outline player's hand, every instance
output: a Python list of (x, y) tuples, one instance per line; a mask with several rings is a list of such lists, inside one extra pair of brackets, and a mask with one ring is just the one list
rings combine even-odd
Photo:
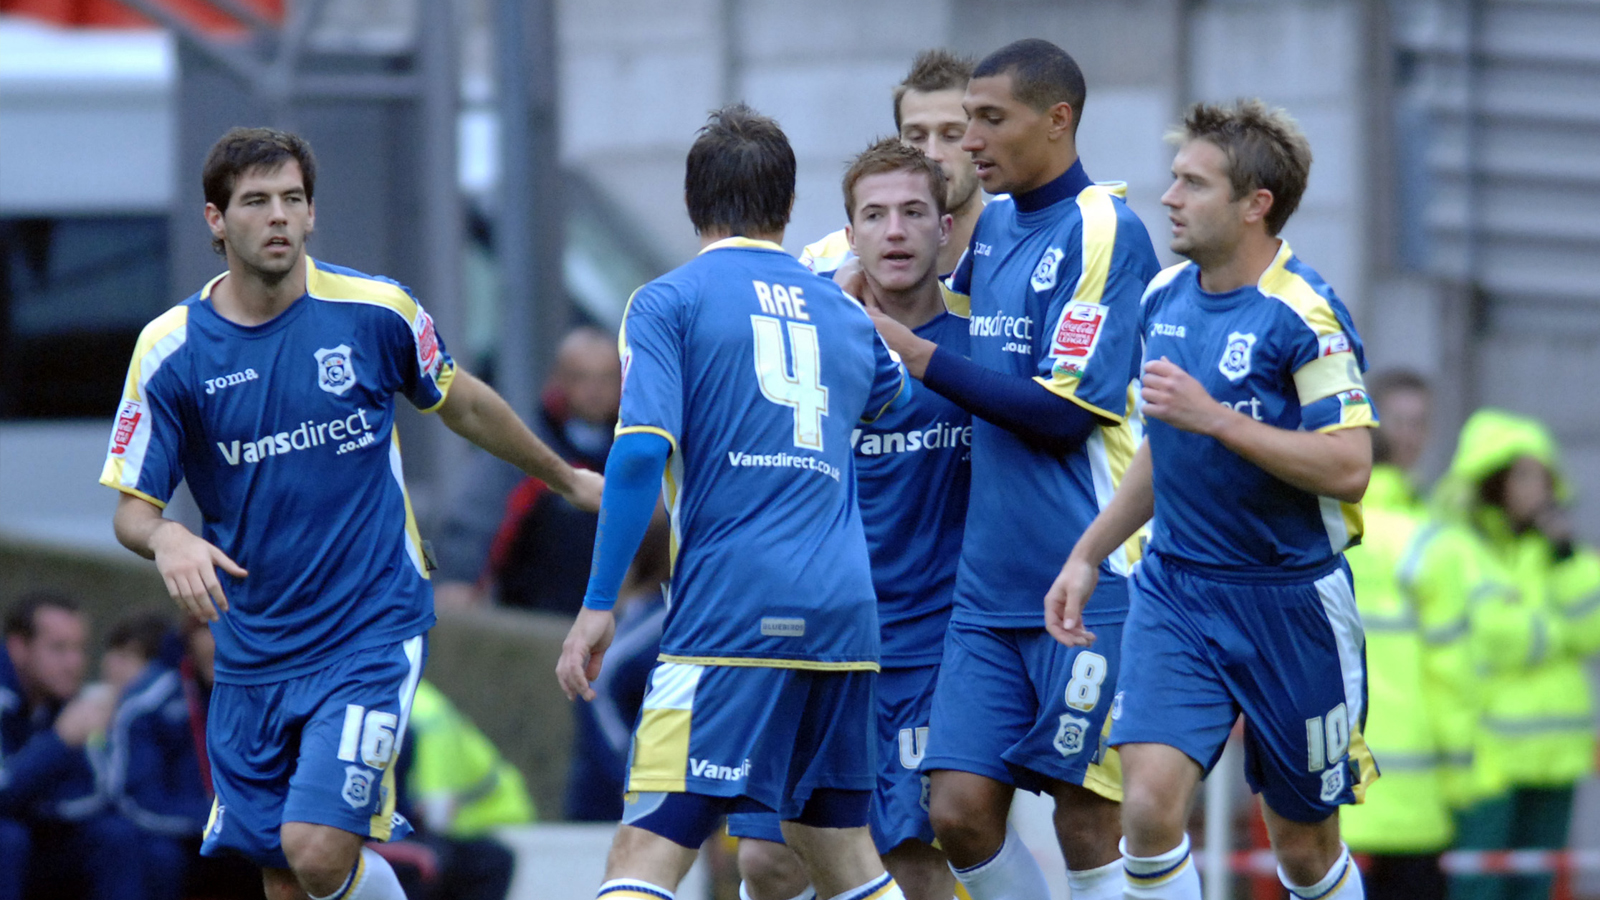
[(178, 522), (164, 522), (151, 538), (150, 546), (155, 555), (155, 562), (171, 596), (185, 613), (207, 621), (216, 621), (230, 607), (216, 574), (218, 566), (235, 578), (246, 578), (248, 573), (214, 545), (195, 535)]
[(563, 497), (580, 509), (589, 512), (597, 512), (600, 507), (604, 483), (603, 475), (587, 469), (574, 468), (572, 478), (567, 490), (561, 492)]
[(1087, 647), (1094, 643), (1095, 635), (1084, 628), (1082, 617), (1083, 610), (1097, 583), (1098, 567), (1074, 556), (1068, 559), (1044, 598), (1045, 629), (1060, 643), (1073, 647)]
[(1186, 431), (1202, 434), (1214, 434), (1219, 428), (1222, 418), (1230, 411), (1209, 395), (1204, 386), (1177, 365), (1163, 357), (1144, 364), (1141, 392), (1145, 415), (1155, 418)]
[(872, 288), (857, 257), (851, 256), (832, 273), (833, 280), (848, 294), (855, 298), (868, 310), (876, 310), (880, 308), (878, 299)]
[(596, 695), (590, 684), (600, 675), (603, 657), (615, 634), (615, 617), (610, 610), (596, 610), (585, 607), (581, 609), (562, 646), (562, 652), (556, 668), (557, 679), (569, 700), (581, 697), (592, 702)]
[(92, 736), (107, 732), (116, 704), (116, 692), (109, 685), (101, 683), (87, 686), (62, 709), (55, 722), (55, 729), (62, 742), (71, 747), (83, 746)]
[(921, 380), (936, 347), (934, 343), (918, 336), (907, 327), (876, 308), (869, 308), (868, 313), (884, 342), (899, 356), (907, 371), (913, 377)]

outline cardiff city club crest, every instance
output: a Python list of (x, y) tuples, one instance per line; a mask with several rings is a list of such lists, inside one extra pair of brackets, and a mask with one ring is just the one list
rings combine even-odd
[(1068, 757), (1078, 754), (1084, 749), (1089, 730), (1090, 723), (1087, 719), (1069, 714), (1060, 715), (1058, 732), (1053, 742), (1055, 749), (1064, 756)]
[(369, 806), (372, 798), (371, 791), (374, 779), (370, 770), (364, 767), (351, 765), (345, 768), (346, 777), (342, 793), (343, 799), (351, 806), (357, 809), (363, 809)]
[(1237, 382), (1249, 374), (1251, 366), (1251, 351), (1257, 337), (1253, 334), (1232, 332), (1228, 337), (1227, 343), (1219, 364), (1219, 371), (1233, 382)]
[(338, 395), (342, 395), (355, 385), (357, 379), (353, 367), (352, 351), (349, 346), (342, 344), (334, 348), (317, 350), (315, 354), (318, 364), (318, 386), (324, 391)]
[(1045, 291), (1055, 286), (1060, 264), (1064, 257), (1064, 252), (1061, 248), (1051, 247), (1046, 250), (1037, 265), (1030, 279), (1031, 286), (1037, 292)]

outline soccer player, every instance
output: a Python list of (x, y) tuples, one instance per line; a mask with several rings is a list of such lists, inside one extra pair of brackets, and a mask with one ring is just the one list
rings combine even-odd
[(970, 298), (971, 360), (915, 335), (886, 315), (874, 320), (914, 376), (973, 414), (972, 491), (956, 584), (953, 616), (933, 705), (930, 738), (921, 768), (931, 774), (931, 815), (938, 839), (974, 900), (1047, 897), (1042, 871), (1006, 823), (1014, 787), (1049, 792), (1056, 801), (1055, 823), (1074, 897), (1095, 899), (1121, 896), (1117, 844), (1120, 776), (1100, 737), (1115, 689), (1129, 553), (1110, 557), (1093, 612), (1105, 638), (1092, 648), (1063, 648), (1045, 631), (1038, 600), (1057, 572), (1051, 553), (1065, 553), (1109, 498), (1137, 443), (1126, 418), (1138, 360), (1137, 299), (1159, 267), (1146, 230), (1122, 200), (1120, 187), (1092, 183), (1078, 158), (1074, 137), (1086, 97), (1082, 73), (1070, 55), (1044, 40), (1022, 40), (994, 52), (977, 64), (963, 100), (969, 119), (962, 145), (972, 156), (985, 191), (1011, 194), (986, 207), (951, 287)]
[(795, 160), (778, 124), (737, 103), (714, 113), (688, 152), (685, 203), (704, 248), (695, 259), (638, 290), (627, 304), (621, 337), (625, 375), (618, 435), (611, 452), (593, 570), (584, 606), (564, 644), (556, 674), (567, 694), (589, 698), (615, 627), (611, 607), (663, 486), (676, 550), (662, 649), (634, 733), (625, 809), (598, 896), (607, 900), (669, 898), (724, 812), (773, 811), (821, 897), (851, 900), (903, 897), (881, 865), (866, 825), (873, 782), (873, 687), (880, 643), (869, 559), (856, 497), (851, 440), (857, 420), (870, 421), (906, 402), (911, 386), (861, 308), (830, 281), (807, 271), (780, 247), (794, 195)]
[[(424, 634), (434, 621), (426, 561), (405, 491), (394, 414), (395, 394), (440, 417), (451, 429), (545, 481), (578, 504), (597, 508), (601, 477), (572, 469), (535, 437), (495, 392), (453, 364), (424, 308), (400, 285), (309, 258), (304, 247), (314, 225), (315, 162), (309, 145), (297, 136), (267, 129), (233, 129), (212, 147), (204, 166), (205, 219), (228, 270), (146, 326), (137, 343), (100, 482), (122, 492), (114, 518), (115, 533), (126, 547), (154, 561), (179, 608), (210, 622), (216, 642), (215, 683), (208, 722), (208, 747), (216, 796), (201, 852), (241, 854), (263, 867), (267, 896), (375, 900), (401, 897), (391, 868), (362, 841), (402, 837), (410, 827), (393, 816), (393, 762), (425, 654)], [(186, 478), (206, 521), (201, 537), (161, 513), (178, 482)]]
[(1295, 897), (1347, 900), (1364, 896), (1361, 877), (1339, 837), (1338, 806), (1358, 801), (1377, 772), (1360, 733), (1365, 714), (1364, 637), (1342, 551), (1362, 532), (1359, 503), (1370, 477), (1374, 416), (1362, 383), (1363, 351), (1348, 312), (1331, 288), (1277, 236), (1304, 194), (1312, 153), (1299, 127), (1286, 113), (1250, 99), (1231, 106), (1195, 105), (1186, 114), (1173, 167), (1175, 181), (1162, 198), (1172, 224), (1171, 248), (1191, 261), (1163, 270), (1143, 297), (1140, 332), (1145, 342), (1142, 399), (1148, 434), (1111, 503), (1078, 542), (1044, 601), (1050, 631), (1069, 646), (1088, 644), (1099, 563), (1155, 516), (1148, 553), (1133, 574), (1122, 680), (1112, 715), (1111, 743), (1121, 751), (1125, 781), (1124, 848), (1128, 897), (1199, 900), (1201, 890), (1184, 830), (1189, 798), (1205, 772), (1215, 764), (1239, 713), (1246, 718), (1246, 774), (1261, 803), (1283, 883)]
[[(870, 825), (885, 865), (909, 900), (950, 900), (955, 885), (944, 854), (935, 849), (926, 804), (926, 778), (917, 770), (927, 741), (931, 701), (949, 618), (970, 480), (970, 416), (932, 391), (921, 391), (903, 408), (859, 429), (852, 438), (860, 500), (878, 603), (882, 669), (877, 682), (878, 772)], [(942, 168), (919, 150), (893, 137), (874, 143), (854, 161), (843, 180), (849, 239), (880, 310), (922, 337), (964, 357), (968, 349), (967, 321), (946, 311), (936, 272), (938, 255), (951, 230)], [(742, 838), (739, 861), (752, 900), (784, 900), (805, 894), (804, 872), (784, 847), (775, 814), (736, 814), (729, 819), (729, 833)]]
[[(953, 271), (967, 246), (984, 204), (971, 156), (960, 147), (968, 119), (961, 101), (973, 67), (971, 61), (943, 49), (928, 49), (918, 54), (909, 73), (894, 89), (894, 121), (901, 140), (918, 149), (940, 165), (947, 184), (946, 209), (952, 217), (951, 237), (939, 251), (936, 269), (941, 277)], [(800, 256), (801, 263), (819, 274), (830, 276), (855, 255), (844, 228), (806, 246)]]

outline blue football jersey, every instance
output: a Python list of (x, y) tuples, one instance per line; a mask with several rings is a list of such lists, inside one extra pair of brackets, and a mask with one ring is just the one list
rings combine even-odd
[[(950, 281), (953, 292), (970, 296), (971, 359), (989, 369), (1030, 378), (1104, 420), (1079, 449), (1063, 457), (1034, 447), (1011, 432), (977, 418), (973, 422), (972, 490), (955, 594), (955, 620), (994, 627), (1043, 627), (1043, 598), (1077, 539), (1112, 497), (1140, 439), (1129, 413), (1138, 360), (1138, 299), (1159, 266), (1146, 229), (1123, 200), (1124, 186), (1092, 184), (1077, 164), (1045, 189), (1060, 196), (1040, 208), (1018, 209), (1019, 198), (997, 199), (984, 208), (965, 257)], [(1132, 541), (1124, 553), (1113, 553), (1102, 567), (1100, 587), (1084, 613), (1087, 625), (1120, 623), (1127, 613), (1125, 577), (1138, 550)]]
[[(1292, 430), (1327, 431), (1378, 424), (1363, 386), (1364, 352), (1347, 308), (1317, 273), (1294, 257), (1285, 241), (1258, 283), (1223, 294), (1209, 294), (1200, 287), (1198, 267), (1189, 262), (1166, 269), (1153, 281), (1143, 301), (1144, 360), (1168, 359), (1199, 381), (1214, 399), (1268, 425)], [(1212, 439), (1151, 419), (1144, 424), (1152, 452), (1155, 505), (1151, 549), (1201, 564), (1238, 570), (1320, 566), (1360, 538), (1362, 523), (1359, 505), (1316, 496), (1285, 483)]]
[(420, 541), (406, 492), (394, 419), (394, 396), (401, 393), (425, 413), (441, 406), (456, 371), (428, 315), (407, 290), (393, 282), (307, 259), (307, 293), (276, 318), (259, 326), (239, 326), (216, 313), (209, 296), (222, 275), (145, 327), (137, 343), (100, 482), (163, 507), (185, 478), (204, 517), (203, 536), (250, 573), (244, 580), (216, 572), (232, 608), (215, 623), (217, 681), (239, 684), (265, 683), (313, 671), (349, 651), (394, 643), (426, 631), (434, 622), (431, 593)]
[[(967, 509), (971, 472), (971, 416), (932, 390), (917, 390), (908, 402), (852, 434), (861, 508), (877, 596), (881, 639), (881, 664), (886, 667), (924, 666), (939, 663), (948, 622)], [(967, 320), (944, 312), (915, 331), (950, 352), (967, 355), (969, 343)]]
[(636, 291), (626, 310), (620, 339), (625, 379), (617, 434), (645, 432), (663, 435), (673, 446), (663, 484), (673, 530), (674, 564), (661, 659), (700, 665), (753, 665), (827, 669), (876, 669), (879, 645), (875, 599), (856, 491), (851, 435), (858, 421), (873, 421), (909, 390), (903, 368), (879, 338), (865, 311), (829, 280), (810, 273), (774, 243), (733, 237), (709, 246), (693, 260)]

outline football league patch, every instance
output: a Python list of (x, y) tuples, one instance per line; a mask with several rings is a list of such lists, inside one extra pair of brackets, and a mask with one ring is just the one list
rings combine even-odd
[(1105, 317), (1106, 308), (1099, 304), (1079, 301), (1069, 304), (1063, 312), (1051, 344), (1051, 354), (1054, 359), (1053, 371), (1055, 375), (1073, 378), (1081, 378), (1094, 351)]
[(138, 424), (142, 416), (142, 408), (140, 402), (133, 400), (125, 400), (119, 409), (117, 416), (111, 451), (112, 455), (121, 455), (125, 453), (132, 439)]
[(437, 373), (441, 358), (440, 346), (433, 319), (426, 311), (418, 307), (418, 315), (412, 324), (417, 350), (420, 371), (425, 376), (431, 376)]

